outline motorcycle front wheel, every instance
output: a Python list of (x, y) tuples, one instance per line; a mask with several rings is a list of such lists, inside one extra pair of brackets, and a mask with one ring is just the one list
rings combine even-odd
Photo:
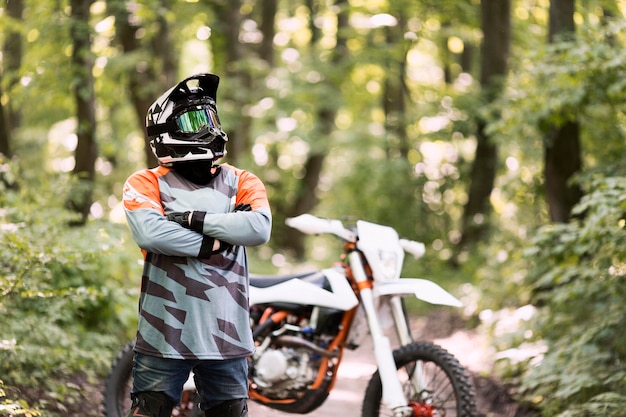
[[(417, 342), (402, 347), (394, 351), (394, 358), (403, 390), (409, 405), (413, 410), (413, 417), (473, 417), (477, 416), (475, 393), (468, 374), (466, 370), (453, 355), (441, 347), (427, 342)], [(382, 386), (378, 370), (369, 381), (366, 391), (362, 411), (362, 417), (392, 416), (393, 412), (382, 403)]]
[[(106, 417), (126, 417), (127, 414), (131, 407), (131, 401), (130, 394), (132, 386), (132, 372), (134, 356), (134, 342), (131, 342), (120, 351), (112, 365), (110, 372), (104, 384), (103, 397), (103, 412)], [(194, 393), (190, 392), (183, 392), (183, 401), (173, 409), (171, 417), (198, 417), (205, 415), (197, 406), (197, 400)]]

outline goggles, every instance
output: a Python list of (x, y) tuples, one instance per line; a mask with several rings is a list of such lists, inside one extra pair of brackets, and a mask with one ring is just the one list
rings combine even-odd
[(147, 126), (147, 132), (149, 136), (155, 136), (163, 133), (172, 132), (178, 132), (184, 135), (194, 135), (204, 130), (221, 130), (218, 116), (214, 108), (207, 105), (194, 107), (187, 109), (166, 122), (161, 124)]
[(199, 108), (185, 111), (185, 112), (175, 117), (176, 124), (180, 133), (197, 133), (206, 128), (206, 127), (218, 129), (220, 128), (219, 121), (217, 115), (211, 107), (200, 107)]

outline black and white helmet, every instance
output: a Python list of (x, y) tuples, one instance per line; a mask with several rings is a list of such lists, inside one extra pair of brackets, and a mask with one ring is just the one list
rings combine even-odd
[(169, 164), (175, 162), (201, 160), (216, 160), (226, 155), (225, 144), (228, 140), (226, 133), (222, 131), (217, 112), (216, 101), (216, 94), (219, 82), (219, 76), (212, 74), (197, 74), (185, 79), (159, 97), (149, 108), (146, 118), (146, 128), (152, 150), (160, 164)]

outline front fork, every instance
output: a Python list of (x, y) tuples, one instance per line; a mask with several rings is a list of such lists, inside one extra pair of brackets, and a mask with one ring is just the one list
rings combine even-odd
[[(354, 251), (349, 254), (349, 261), (352, 273), (359, 288), (362, 304), (368, 323), (373, 342), (375, 356), (381, 380), (383, 401), (388, 408), (393, 410), (393, 417), (410, 417), (413, 413), (412, 408), (407, 404), (407, 400), (404, 396), (402, 386), (397, 376), (397, 372), (393, 353), (389, 339), (385, 336), (380, 322), (378, 317), (371, 286), (367, 286), (368, 279), (361, 262), (360, 252)], [(403, 320), (406, 326), (406, 320)]]
[[(389, 303), (398, 338), (401, 346), (405, 346), (413, 343), (410, 331), (409, 323), (407, 322), (405, 313), (400, 296), (394, 295), (389, 298)], [(427, 386), (422, 368), (421, 362), (417, 361), (415, 364), (413, 369), (407, 369), (411, 379), (411, 382), (416, 393), (421, 393)]]

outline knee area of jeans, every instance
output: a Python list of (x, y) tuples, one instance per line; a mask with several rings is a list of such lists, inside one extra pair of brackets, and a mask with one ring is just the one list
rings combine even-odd
[(148, 417), (170, 417), (173, 409), (177, 402), (163, 392), (155, 392), (150, 391), (146, 392), (142, 392), (131, 395), (132, 401), (132, 407), (128, 414), (128, 416), (144, 415)]
[(241, 399), (227, 400), (205, 411), (205, 417), (248, 417), (247, 399), (243, 398)]

